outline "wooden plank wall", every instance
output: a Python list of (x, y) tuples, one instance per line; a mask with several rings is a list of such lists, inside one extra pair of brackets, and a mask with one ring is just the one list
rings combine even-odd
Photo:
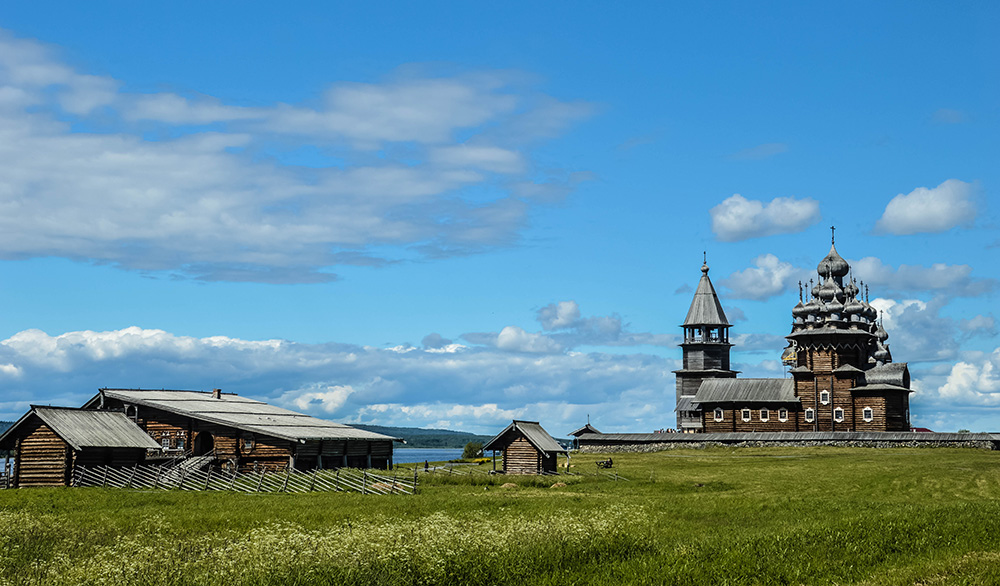
[(72, 448), (58, 436), (36, 416), (32, 415), (30, 419), (23, 424), (24, 435), (18, 439), (18, 449), (15, 455), (16, 461), (13, 475), (14, 485), (19, 487), (38, 486), (65, 486), (69, 484), (72, 462)]
[(508, 474), (539, 474), (542, 470), (542, 455), (527, 439), (522, 436), (517, 436), (507, 445), (504, 451), (504, 471)]

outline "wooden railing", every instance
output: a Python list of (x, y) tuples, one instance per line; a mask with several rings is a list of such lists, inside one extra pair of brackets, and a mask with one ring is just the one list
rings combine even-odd
[(400, 477), (389, 472), (377, 472), (347, 468), (303, 472), (294, 470), (250, 472), (245, 473), (208, 470), (186, 470), (178, 467), (148, 466), (137, 465), (130, 467), (118, 467), (104, 466), (93, 467), (77, 466), (73, 471), (72, 486), (89, 487), (97, 486), (130, 489), (173, 489), (199, 491), (210, 490), (220, 491), (290, 493), (321, 492), (325, 491), (356, 492), (363, 494), (415, 494), (417, 482), (416, 475)]

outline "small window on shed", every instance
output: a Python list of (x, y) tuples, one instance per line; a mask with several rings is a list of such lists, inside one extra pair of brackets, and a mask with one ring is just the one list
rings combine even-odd
[(783, 422), (787, 421), (788, 417), (788, 410), (783, 408), (779, 410), (778, 416), (779, 420), (779, 421)]
[(255, 446), (255, 441), (253, 435), (246, 435), (242, 437), (242, 448), (244, 452), (248, 452), (253, 450)]
[(844, 411), (843, 409), (838, 407), (834, 409), (834, 420), (837, 422), (843, 422), (844, 418)]
[(161, 446), (163, 450), (169, 450), (171, 446), (170, 443), (170, 437), (167, 435), (163, 435), (161, 438)]
[(745, 408), (741, 410), (741, 417), (744, 422), (750, 421), (751, 419), (751, 410)]
[(815, 413), (814, 409), (810, 408), (807, 408), (804, 414), (806, 423), (807, 422), (813, 422), (815, 419)]
[(186, 438), (182, 436), (179, 436), (176, 441), (176, 449), (181, 450), (185, 450), (186, 448)]
[(714, 420), (717, 421), (723, 421), (724, 417), (724, 413), (723, 409), (717, 407), (714, 411)]
[(825, 405), (829, 403), (830, 401), (830, 396), (828, 391), (821, 391), (820, 394), (820, 402)]
[(769, 421), (769, 409), (767, 408), (762, 408), (760, 411), (760, 421), (765, 422)]
[(873, 409), (870, 407), (865, 407), (863, 410), (863, 417), (864, 421), (869, 422), (873, 421)]

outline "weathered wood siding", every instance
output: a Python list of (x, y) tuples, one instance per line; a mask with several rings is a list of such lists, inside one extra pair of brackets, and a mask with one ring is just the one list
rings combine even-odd
[[(278, 438), (246, 432), (230, 427), (203, 421), (150, 407), (138, 406), (129, 409), (128, 414), (135, 413), (136, 423), (160, 444), (166, 437), (172, 449), (177, 447), (177, 438), (184, 438), (185, 451), (191, 451), (198, 447), (211, 445), (216, 456), (228, 470), (235, 466), (240, 472), (260, 470), (284, 470), (291, 466), (299, 470), (310, 470), (320, 467), (329, 469), (343, 467), (388, 469), (391, 463), (392, 441), (342, 440), (308, 441), (304, 444)], [(104, 408), (124, 410), (125, 406), (121, 400), (108, 399)]]
[[(742, 432), (777, 432), (798, 431), (796, 417), (798, 413), (789, 407), (786, 421), (779, 420), (779, 406), (768, 406), (768, 420), (764, 421), (761, 416), (762, 407), (758, 405), (748, 406), (729, 405), (720, 406), (724, 412), (722, 421), (715, 421), (715, 405), (706, 406), (702, 415), (704, 432), (709, 433)], [(750, 421), (743, 421), (743, 408), (750, 409)]]
[(526, 439), (522, 436), (517, 436), (509, 443), (504, 450), (504, 472), (508, 474), (537, 474), (542, 472), (542, 454)]
[(14, 485), (19, 487), (42, 486), (67, 486), (70, 480), (73, 452), (70, 446), (36, 416), (32, 416), (24, 425), (24, 435), (17, 440), (18, 444), (15, 454), (16, 459), (13, 474)]

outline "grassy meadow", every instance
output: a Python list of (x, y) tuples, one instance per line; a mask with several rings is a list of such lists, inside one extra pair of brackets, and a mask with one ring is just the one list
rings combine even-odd
[[(101, 489), (31, 489), (0, 491), (0, 584), (684, 584), (1000, 584), (1000, 454), (970, 449), (848, 449), (802, 448), (680, 450), (648, 454), (614, 455), (616, 469), (628, 482), (590, 475), (552, 478), (423, 475), (417, 496), (367, 496), (343, 493), (265, 494), (147, 492)], [(593, 473), (598, 455), (577, 455), (574, 470)]]

